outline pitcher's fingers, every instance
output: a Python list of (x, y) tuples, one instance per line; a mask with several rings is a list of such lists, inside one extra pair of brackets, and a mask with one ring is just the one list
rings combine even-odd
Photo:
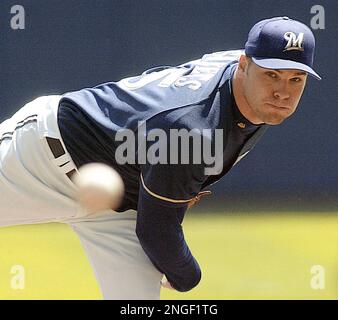
[(169, 281), (165, 279), (162, 279), (161, 282), (161, 286), (168, 289), (175, 290), (171, 285)]

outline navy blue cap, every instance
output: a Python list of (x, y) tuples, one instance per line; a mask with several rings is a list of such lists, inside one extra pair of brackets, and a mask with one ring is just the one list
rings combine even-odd
[(274, 69), (295, 69), (305, 71), (319, 80), (322, 78), (312, 69), (313, 65), (315, 48), (315, 39), (313, 33), (305, 24), (287, 17), (276, 17), (260, 21), (253, 26), (249, 33), (247, 41), (245, 45), (245, 54), (249, 57), (259, 66), (263, 68)]

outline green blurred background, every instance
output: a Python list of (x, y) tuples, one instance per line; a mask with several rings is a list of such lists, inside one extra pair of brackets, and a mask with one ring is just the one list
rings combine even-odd
[[(207, 212), (201, 213), (193, 210), (188, 213), (183, 225), (188, 243), (201, 266), (203, 275), (200, 285), (191, 291), (184, 294), (163, 288), (160, 299), (338, 299), (338, 216), (334, 213), (267, 212), (263, 214), (244, 212), (229, 213), (225, 212)], [(52, 224), (12, 227), (0, 229), (0, 299), (102, 299), (92, 271), (76, 236), (66, 224)], [(22, 265), (25, 269), (25, 289), (15, 290), (11, 288), (11, 282), (15, 274), (11, 274), (11, 268), (16, 265)], [(313, 289), (311, 283), (318, 274), (311, 273), (311, 267), (321, 265), (325, 272), (323, 280), (324, 289)]]

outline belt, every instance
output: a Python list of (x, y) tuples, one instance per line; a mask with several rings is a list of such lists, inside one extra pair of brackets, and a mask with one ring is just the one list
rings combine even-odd
[(69, 179), (71, 179), (72, 175), (77, 171), (75, 166), (70, 156), (66, 151), (62, 144), (61, 140), (57, 139), (58, 138), (45, 137), (48, 145), (55, 159), (56, 164), (64, 174), (66, 174)]

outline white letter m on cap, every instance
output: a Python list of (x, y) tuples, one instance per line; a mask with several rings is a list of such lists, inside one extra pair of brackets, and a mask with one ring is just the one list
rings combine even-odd
[(291, 32), (286, 32), (284, 35), (284, 39), (288, 41), (284, 51), (296, 50), (300, 51), (304, 51), (304, 48), (302, 47), (304, 39), (304, 33), (299, 33), (298, 38), (295, 33)]

